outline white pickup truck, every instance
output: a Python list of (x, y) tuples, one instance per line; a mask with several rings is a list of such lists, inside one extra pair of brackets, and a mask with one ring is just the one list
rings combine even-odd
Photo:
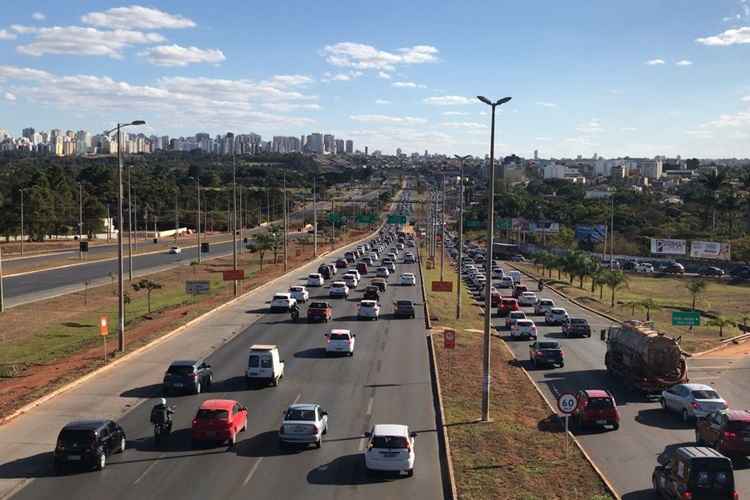
[(248, 386), (260, 383), (269, 383), (274, 386), (278, 385), (279, 381), (284, 375), (284, 371), (285, 363), (280, 358), (277, 345), (253, 345), (250, 349), (248, 360), (248, 366), (245, 377)]

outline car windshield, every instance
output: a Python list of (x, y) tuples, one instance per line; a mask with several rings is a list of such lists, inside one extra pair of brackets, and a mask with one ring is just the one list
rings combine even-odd
[(517, 322), (517, 325), (521, 327), (528, 327), (532, 325), (533, 323), (529, 320), (522, 320)]
[(174, 375), (186, 376), (192, 374), (194, 370), (193, 366), (177, 365), (173, 365), (168, 368), (167, 373)]
[(407, 448), (408, 444), (408, 440), (402, 436), (375, 436), (372, 440), (372, 447), (380, 449), (403, 449)]
[(720, 396), (715, 391), (711, 390), (693, 390), (692, 395), (695, 399), (699, 400), (712, 399), (720, 399)]
[(608, 398), (591, 398), (589, 400), (588, 407), (592, 409), (609, 409), (614, 406), (612, 400)]
[(95, 438), (95, 433), (91, 430), (86, 430), (68, 429), (61, 432), (59, 439), (62, 443), (67, 445), (78, 444), (87, 444), (93, 442)]
[(196, 416), (196, 419), (201, 420), (227, 420), (229, 416), (228, 410), (222, 409), (199, 409)]
[(284, 420), (291, 421), (315, 421), (315, 411), (310, 409), (290, 408), (292, 409), (288, 409), (285, 415)]
[(559, 344), (556, 342), (539, 342), (537, 346), (540, 349), (559, 349)]
[(349, 336), (348, 334), (338, 333), (331, 333), (329, 337), (329, 339), (333, 341), (342, 340), (349, 340)]
[(273, 299), (273, 300), (277, 300), (281, 301), (289, 299), (288, 298), (288, 297), (284, 295), (275, 295)]

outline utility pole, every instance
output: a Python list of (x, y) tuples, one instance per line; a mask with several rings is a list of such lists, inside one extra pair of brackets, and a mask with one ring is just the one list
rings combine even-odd
[(134, 249), (137, 254), (138, 237), (137, 212), (138, 205), (137, 207), (137, 196), (138, 195), (134, 194), (133, 203), (133, 210), (134, 232)]
[(131, 181), (131, 176), (132, 164), (128, 168), (128, 176), (127, 180), (128, 188), (128, 263), (129, 281), (132, 281), (133, 277), (132, 254), (132, 226), (133, 222), (132, 219), (132, 204)]
[[(237, 206), (236, 183), (236, 136), (233, 135), (232, 141), (232, 153), (233, 175), (233, 188), (232, 192), (233, 200), (232, 232), (233, 250), (233, 270), (237, 271), (238, 267), (237, 244)], [(238, 284), (237, 280), (233, 281), (234, 294), (235, 298), (238, 294)]]
[(176, 185), (175, 196), (175, 229), (174, 234), (175, 246), (177, 246), (178, 238), (179, 217), (178, 210), (178, 205), (179, 189)]
[(244, 250), (243, 229), (243, 204), (242, 202), (243, 198), (243, 194), (240, 186), (240, 190), (238, 200), (239, 207), (238, 209), (239, 225), (238, 223), (239, 239), (240, 244), (239, 247), (239, 253), (242, 254)]
[(110, 213), (110, 205), (108, 202), (107, 207), (107, 241), (111, 241), (111, 233), (112, 221)]
[(198, 178), (195, 179), (196, 183), (197, 205), (196, 229), (197, 239), (197, 260), (200, 265), (202, 260), (201, 243), (201, 214), (200, 197), (201, 199), (200, 183)]
[(444, 267), (445, 245), (445, 218), (446, 200), (446, 196), (445, 173), (443, 173), (442, 178), (442, 195), (441, 218), (441, 281), (444, 281)]
[(611, 198), (611, 215), (610, 226), (611, 230), (610, 245), (610, 270), (613, 270), (614, 264), (614, 195)]
[(333, 252), (335, 245), (335, 226), (334, 207), (334, 203), (335, 203), (333, 199), (331, 199), (331, 249)]
[(287, 200), (286, 177), (286, 173), (284, 170), (283, 177), (283, 224), (284, 236), (283, 240), (284, 250), (284, 272), (287, 272), (288, 264), (288, 211)]
[(317, 175), (314, 176), (313, 193), (313, 229), (314, 251), (314, 257), (318, 257), (318, 242), (317, 219)]
[(22, 257), (24, 254), (24, 238), (25, 240), (24, 233), (24, 193), (25, 189), (19, 189), (21, 196), (21, 214), (20, 224), (21, 242), (20, 251)]
[(83, 184), (79, 183), (79, 259), (81, 260), (83, 259), (82, 242), (83, 214), (82, 201), (82, 185)]
[(464, 163), (466, 159), (470, 158), (470, 155), (462, 157), (455, 155), (455, 158), (460, 159), (460, 172), (459, 176), (460, 180), (459, 197), (459, 244), (458, 255), (457, 278), (457, 300), (456, 319), (460, 319), (461, 315), (461, 293), (462, 275), (463, 239), (464, 200)]
[(267, 223), (270, 224), (271, 220), (271, 213), (270, 200), (269, 189), (267, 185), (266, 187), (266, 198), (267, 204), (266, 202), (267, 208)]
[(0, 313), (1, 313), (5, 311), (4, 300), (4, 289), (3, 280), (2, 257), (2, 249), (0, 246)]

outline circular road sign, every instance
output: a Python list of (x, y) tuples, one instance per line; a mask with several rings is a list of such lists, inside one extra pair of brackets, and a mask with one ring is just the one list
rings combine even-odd
[(577, 400), (574, 394), (570, 393), (562, 393), (558, 398), (557, 403), (558, 409), (564, 414), (568, 415), (572, 413), (576, 410), (577, 406)]

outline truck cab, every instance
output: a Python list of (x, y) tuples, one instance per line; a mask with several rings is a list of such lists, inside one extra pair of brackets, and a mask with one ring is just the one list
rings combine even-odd
[(270, 384), (276, 386), (284, 374), (285, 363), (280, 358), (277, 345), (253, 345), (250, 349), (248, 360), (248, 367), (246, 371), (246, 380), (248, 387), (260, 383)]

